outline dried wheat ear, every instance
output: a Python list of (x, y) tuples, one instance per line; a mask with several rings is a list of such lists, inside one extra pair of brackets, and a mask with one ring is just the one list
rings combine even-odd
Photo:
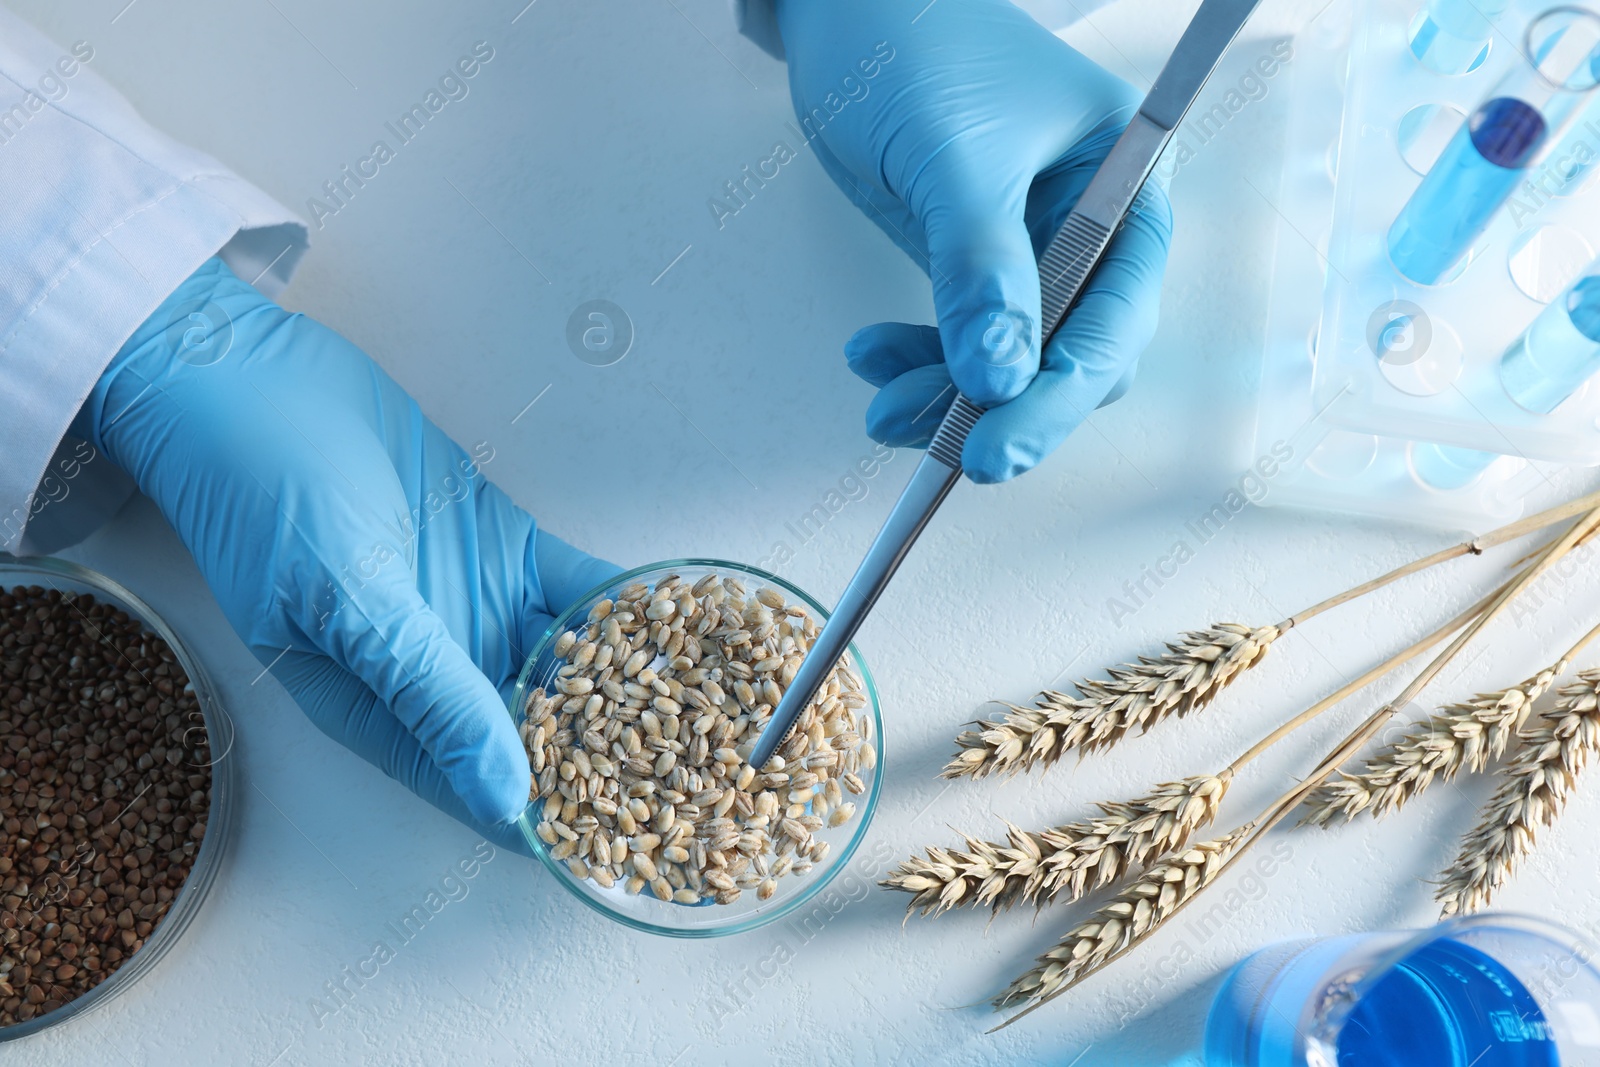
[[(1561, 557), (1600, 528), (1600, 493), (1594, 493), (1413, 562), (1311, 607), (1275, 626), (1249, 627), (1228, 622), (1183, 635), (1162, 654), (1109, 670), (1107, 678), (1078, 682), (1079, 696), (1043, 691), (1030, 709), (1008, 704), (1010, 714), (963, 733), (943, 776), (976, 778), (1052, 766), (1069, 752), (1096, 753), (1158, 723), (1204, 707), (1260, 660), (1288, 628), (1438, 562), (1474, 553), (1575, 516), (1570, 528), (1518, 562), (1516, 574), (1454, 619), (1279, 725), (1216, 775), (1201, 775), (1163, 784), (1132, 802), (1098, 804), (1098, 816), (1033, 833), (1010, 825), (1004, 842), (964, 837), (964, 849), (932, 847), (902, 863), (882, 884), (911, 895), (908, 910), (933, 915), (964, 905), (985, 905), (997, 912), (1021, 903), (1072, 902), (1101, 887), (1121, 883), (1109, 901), (1071, 929), (993, 1001), (996, 1007), (1027, 1005), (1006, 1026), (1133, 950), (1194, 899), (1290, 812), (1307, 805), (1307, 821), (1323, 823), (1396, 810), (1438, 780), (1485, 769), (1508, 751), (1504, 782), (1439, 892), (1446, 914), (1484, 903), (1559, 810), (1600, 739), (1600, 670), (1582, 673), (1578, 682), (1561, 688), (1557, 707), (1526, 727), (1531, 708), (1600, 625), (1556, 663), (1515, 686), (1442, 708), (1353, 770), (1330, 780), (1500, 612)], [(1444, 641), (1449, 642), (1394, 698), (1380, 706), (1317, 763), (1309, 774), (1248, 821), (1197, 845), (1190, 838), (1212, 822), (1234, 776), (1261, 753), (1362, 689)]]
[(1556, 705), (1520, 732), (1518, 751), (1498, 773), (1502, 782), (1482, 812), (1478, 823), (1464, 836), (1459, 854), (1444, 876), (1436, 894), (1444, 917), (1484, 907), (1535, 846), (1540, 830), (1556, 821), (1572, 792), (1576, 779), (1600, 748), (1600, 668), (1581, 671), (1576, 682), (1560, 687)]
[(1135, 730), (1143, 732), (1170, 716), (1182, 716), (1206, 706), (1243, 672), (1258, 664), (1283, 631), (1277, 626), (1249, 627), (1234, 623), (1219, 623), (1207, 629), (1185, 633), (1162, 654), (1108, 670), (1109, 678), (1078, 681), (1078, 697), (1055, 691), (1040, 692), (1032, 709), (1008, 704), (1010, 713), (998, 721), (981, 721), (957, 738), (958, 751), (944, 769), (941, 776), (981, 778), (996, 773), (1010, 773), (1053, 764), (1071, 752), (1089, 753), (1109, 748)]
[(1070, 903), (1148, 864), (1152, 859), (1185, 845), (1195, 830), (1213, 821), (1233, 775), (1228, 771), (1219, 776), (1201, 775), (1157, 786), (1150, 794), (1128, 802), (1099, 803), (1100, 816), (1034, 833), (1009, 825), (1006, 842), (987, 842), (966, 836), (964, 849), (928, 848), (924, 855), (905, 861), (880, 885), (913, 894), (907, 909), (931, 916), (962, 905), (989, 906), (997, 913), (1018, 904)]

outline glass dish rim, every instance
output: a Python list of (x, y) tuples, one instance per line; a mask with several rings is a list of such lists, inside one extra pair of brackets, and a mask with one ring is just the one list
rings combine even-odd
[[(878, 692), (870, 671), (854, 642), (846, 648), (864, 683), (872, 715), (877, 763), (854, 833), (829, 868), (829, 873), (767, 912), (725, 925), (683, 928), (660, 925), (619, 913), (583, 890), (562, 862), (550, 859), (530, 816), (536, 802), (531, 802), (515, 820), (537, 859), (562, 887), (588, 907), (611, 920), (641, 932), (681, 939), (704, 939), (748, 933), (790, 915), (827, 888), (849, 862), (865, 838), (881, 796), (884, 762), (884, 727)], [(553, 619), (533, 644), (520, 669), (507, 708), (514, 725), (520, 727), (531, 670), (548, 643), (569, 628), (581, 610), (586, 616), (589, 604), (607, 590), (645, 574), (684, 567), (700, 567), (724, 569), (774, 583), (805, 602), (824, 623), (831, 613), (814, 598), (786, 578), (752, 565), (710, 557), (685, 557), (652, 562), (623, 571), (593, 586)]]
[[(233, 724), (208, 673), (192, 650), (157, 611), (121, 583), (86, 566), (56, 557), (15, 556), (0, 552), (0, 593), (16, 585), (48, 585), (51, 577), (80, 584), (111, 598), (115, 607), (130, 612), (167, 643), (190, 679), (215, 753), (218, 738), (224, 742), (221, 756), (211, 760), (211, 799), (207, 817), (207, 831), (189, 873), (160, 923), (137, 951), (109, 977), (83, 995), (42, 1016), (0, 1028), (0, 1044), (27, 1037), (79, 1017), (115, 999), (160, 963), (185, 933), (208, 898), (231, 845), (236, 804), (235, 770), (230, 756), (237, 742)], [(13, 580), (14, 575), (46, 580)], [(48, 586), (66, 592), (60, 585)]]

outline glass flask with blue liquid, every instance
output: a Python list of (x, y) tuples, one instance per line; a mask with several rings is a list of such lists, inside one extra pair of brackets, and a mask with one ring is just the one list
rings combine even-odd
[[(1501, 357), (1498, 374), (1507, 393), (1519, 406), (1537, 415), (1550, 413), (1600, 371), (1600, 262), (1596, 263), (1543, 311)], [(1477, 450), (1419, 442), (1410, 452), (1414, 471), (1423, 482), (1437, 489), (1453, 489), (1467, 484), (1498, 456)]]
[(1206, 1067), (1592, 1067), (1600, 1063), (1600, 974), (1595, 968), (1598, 949), (1574, 933), (1545, 921), (1517, 915), (1491, 914), (1455, 918), (1428, 930), (1371, 933), (1274, 945), (1245, 960), (1227, 977), (1213, 1004), (1205, 1030)]
[(1386, 239), (1390, 258), (1402, 275), (1419, 284), (1432, 285), (1451, 279), (1496, 214), (1553, 138), (1569, 124), (1600, 80), (1600, 16), (1582, 9), (1562, 7), (1550, 10), (1533, 21), (1526, 37), (1526, 61), (1509, 74), (1463, 123), (1392, 224)]

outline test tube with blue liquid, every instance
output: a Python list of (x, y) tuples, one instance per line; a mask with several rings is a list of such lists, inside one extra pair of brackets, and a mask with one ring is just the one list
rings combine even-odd
[(1206, 1067), (1592, 1067), (1600, 1062), (1600, 972), (1595, 971), (1596, 949), (1572, 932), (1541, 920), (1513, 915), (1476, 915), (1449, 920), (1429, 930), (1370, 933), (1273, 945), (1242, 962), (1224, 981), (1208, 1016), (1205, 1040)]
[(1491, 21), (1503, 14), (1509, 5), (1509, 0), (1429, 0), (1418, 13), (1410, 27), (1409, 42), (1412, 53), (1423, 64), (1440, 73), (1451, 75), (1463, 74), (1476, 69), (1487, 56), (1494, 31)]
[(1600, 79), (1600, 16), (1578, 8), (1555, 8), (1534, 19), (1527, 34), (1527, 63), (1519, 64), (1467, 118), (1394, 221), (1386, 238), (1390, 259), (1402, 275), (1419, 284), (1433, 285), (1449, 279), (1544, 149), (1574, 117)]
[[(1499, 364), (1499, 377), (1508, 395), (1521, 407), (1535, 414), (1549, 414), (1600, 371), (1600, 261), (1552, 302), (1504, 353)], [(1412, 466), (1420, 480), (1437, 489), (1455, 489), (1467, 484), (1498, 457), (1493, 453), (1420, 442), (1412, 447)]]

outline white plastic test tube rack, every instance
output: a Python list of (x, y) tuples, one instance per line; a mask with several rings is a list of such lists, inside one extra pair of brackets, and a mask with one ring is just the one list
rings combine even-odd
[[(1528, 62), (1522, 54), (1527, 28), (1549, 5), (1509, 0), (1499, 6), (1475, 0), (1476, 20), (1458, 17), (1461, 0), (1336, 0), (1296, 39), (1284, 173), (1278, 194), (1279, 226), (1256, 430), (1257, 452), (1284, 441), (1293, 454), (1262, 503), (1315, 507), (1470, 530), (1505, 521), (1522, 512), (1522, 499), (1555, 465), (1600, 463), (1600, 385), (1586, 380), (1550, 410), (1533, 411), (1514, 400), (1501, 383), (1501, 357), (1594, 260), (1600, 244), (1600, 104), (1581, 98), (1568, 122), (1465, 258), (1464, 266), (1443, 284), (1420, 287), (1390, 263), (1384, 239), (1395, 218), (1439, 154), (1487, 93)], [(1463, 476), (1428, 463), (1442, 449), (1445, 457), (1489, 453)], [(1418, 27), (1434, 35), (1418, 44)]]

